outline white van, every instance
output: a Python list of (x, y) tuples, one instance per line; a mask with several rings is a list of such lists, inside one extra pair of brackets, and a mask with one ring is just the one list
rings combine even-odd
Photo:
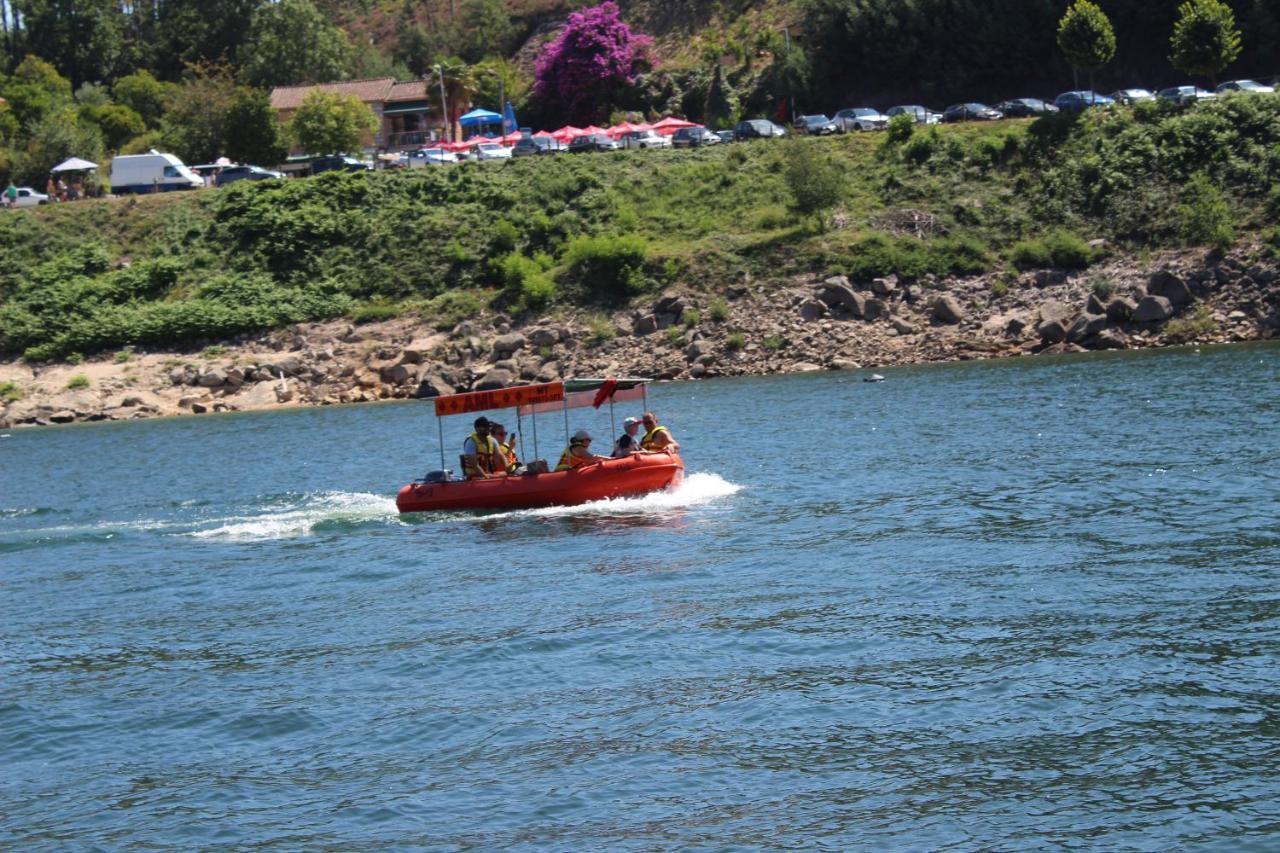
[(158, 153), (154, 149), (147, 154), (118, 156), (112, 159), (110, 170), (111, 191), (115, 194), (136, 193), (147, 193), (200, 188), (204, 186), (203, 180), (172, 154)]

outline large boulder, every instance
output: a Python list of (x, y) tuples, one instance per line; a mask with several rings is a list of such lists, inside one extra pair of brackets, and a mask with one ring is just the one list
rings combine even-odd
[(934, 300), (931, 311), (931, 316), (936, 320), (942, 323), (954, 325), (963, 322), (966, 316), (964, 309), (955, 297), (943, 294)]
[(634, 325), (634, 335), (639, 336), (643, 336), (654, 333), (658, 330), (658, 323), (657, 319), (654, 315), (650, 314), (637, 318)]
[(473, 385), (472, 390), (476, 391), (497, 390), (507, 387), (516, 380), (517, 374), (508, 368), (495, 366), (488, 371)]
[(553, 346), (559, 342), (560, 337), (557, 331), (550, 327), (537, 327), (529, 331), (528, 336), (529, 345), (539, 348)]
[(456, 389), (437, 373), (429, 371), (424, 371), (413, 394), (417, 398), (428, 398), (454, 394)]
[(866, 300), (864, 314), (865, 319), (869, 321), (874, 321), (886, 317), (890, 314), (889, 306), (884, 300), (874, 298)]
[(1039, 312), (1040, 320), (1036, 328), (1036, 332), (1046, 343), (1053, 344), (1064, 342), (1074, 315), (1074, 310), (1062, 302), (1055, 300), (1048, 300), (1040, 306)]
[(402, 349), (400, 356), (400, 362), (406, 364), (420, 364), (429, 359), (434, 345), (429, 339), (420, 338), (412, 341)]
[(837, 276), (828, 279), (822, 283), (818, 290), (817, 297), (829, 306), (842, 308), (852, 316), (860, 318), (864, 316), (865, 310), (865, 297), (851, 287), (846, 276)]
[(516, 332), (512, 332), (500, 336), (493, 341), (493, 351), (500, 358), (507, 358), (524, 347), (526, 343), (525, 337), (522, 333)]
[(797, 310), (801, 318), (807, 321), (812, 321), (828, 316), (828, 311), (826, 306), (821, 300), (809, 298), (800, 303)]
[(700, 358), (714, 353), (715, 347), (711, 341), (703, 339), (694, 341), (685, 349), (686, 361), (693, 362)]
[(1187, 283), (1180, 277), (1168, 270), (1160, 270), (1152, 275), (1147, 286), (1148, 295), (1166, 298), (1172, 306), (1179, 307), (1184, 305), (1191, 301), (1192, 295)]
[(1134, 322), (1141, 323), (1162, 322), (1172, 317), (1174, 312), (1170, 300), (1166, 297), (1155, 295), (1146, 295), (1138, 304), (1133, 316)]
[(198, 384), (203, 387), (212, 388), (223, 386), (226, 382), (226, 374), (220, 369), (214, 368), (201, 375), (198, 380)]
[(653, 311), (655, 315), (670, 315), (678, 319), (691, 306), (686, 297), (680, 294), (665, 294), (653, 303)]
[(1106, 305), (1098, 295), (1097, 293), (1091, 293), (1087, 301), (1085, 311), (1090, 314), (1102, 315), (1106, 313)]
[(399, 385), (407, 383), (416, 377), (416, 370), (408, 364), (402, 363), (382, 367), (379, 372), (382, 379), (387, 382), (394, 385)]
[(1132, 318), (1137, 309), (1137, 303), (1133, 300), (1127, 297), (1118, 296), (1109, 301), (1105, 310), (1107, 318), (1114, 322), (1127, 322)]
[(890, 296), (897, 292), (899, 281), (897, 275), (892, 275), (881, 278), (874, 278), (871, 283), (871, 288), (874, 293), (879, 296)]
[(1128, 345), (1128, 338), (1123, 332), (1117, 329), (1109, 328), (1100, 332), (1092, 339), (1091, 344), (1095, 349), (1109, 350), (1116, 349), (1125, 349)]
[(1067, 339), (1073, 343), (1079, 343), (1101, 332), (1106, 328), (1107, 318), (1103, 315), (1085, 313), (1078, 316), (1067, 331)]

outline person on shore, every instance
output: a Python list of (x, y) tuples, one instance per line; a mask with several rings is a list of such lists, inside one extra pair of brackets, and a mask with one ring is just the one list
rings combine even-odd
[(642, 417), (642, 422), (646, 431), (640, 442), (640, 449), (644, 451), (655, 452), (669, 449), (673, 451), (678, 450), (679, 446), (668, 428), (659, 424), (655, 414), (647, 411)]
[(16, 186), (11, 179), (4, 192), (4, 206), (11, 209), (16, 207), (18, 191)]
[(60, 201), (57, 184), (54, 177), (51, 175), (48, 179), (46, 187), (46, 194), (50, 203)]
[(496, 473), (502, 470), (497, 442), (490, 433), (490, 423), (487, 418), (481, 416), (474, 421), (474, 432), (464, 440), (462, 463), (464, 476), (468, 479), (486, 479), (501, 474)]
[(638, 434), (641, 423), (640, 418), (628, 417), (623, 422), (624, 432), (615, 442), (611, 458), (624, 458), (640, 450), (640, 443)]
[(589, 448), (592, 438), (586, 430), (579, 430), (572, 436), (569, 447), (563, 452), (555, 471), (568, 471), (591, 463), (605, 461), (609, 458), (592, 454)]
[(68, 199), (66, 183), (60, 178), (56, 182), (57, 197), (60, 202), (66, 202)]
[(515, 451), (515, 445), (517, 441), (517, 436), (513, 435), (508, 436), (507, 430), (502, 424), (495, 422), (490, 422), (490, 433), (498, 443), (498, 450), (503, 469), (509, 475), (517, 473), (520, 466), (518, 456)]

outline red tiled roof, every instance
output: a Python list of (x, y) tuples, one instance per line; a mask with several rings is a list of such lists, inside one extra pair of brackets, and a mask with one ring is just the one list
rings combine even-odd
[(386, 99), (387, 102), (397, 102), (421, 100), (426, 98), (426, 83), (422, 80), (402, 82), (394, 83)]
[(365, 103), (385, 102), (397, 83), (393, 77), (382, 77), (369, 79), (310, 85), (276, 87), (271, 91), (270, 100), (273, 108), (279, 110), (298, 109), (307, 95), (315, 91), (323, 91), (355, 96)]

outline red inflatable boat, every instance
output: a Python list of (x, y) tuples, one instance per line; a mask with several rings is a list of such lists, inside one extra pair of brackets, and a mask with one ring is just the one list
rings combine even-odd
[(402, 488), (397, 497), (397, 507), (401, 513), (465, 508), (470, 509), (530, 508), (557, 505), (574, 505), (602, 499), (639, 496), (680, 484), (683, 478), (683, 462), (675, 452), (637, 453), (628, 457), (591, 464), (572, 470), (494, 478), (411, 484)]
[[(451, 471), (445, 470), (444, 432), (439, 420), (443, 417), (513, 407), (521, 424), (524, 417), (532, 417), (533, 456), (537, 456), (537, 414), (563, 413), (567, 435), (570, 409), (590, 406), (598, 409), (608, 402), (612, 421), (612, 407), (615, 402), (646, 401), (645, 379), (611, 379), (558, 382), (444, 396), (434, 399), (440, 435), (441, 469), (400, 489), (396, 504), (401, 513), (456, 509), (511, 509), (580, 504), (595, 500), (638, 496), (678, 485), (683, 479), (684, 464), (675, 449), (658, 452), (641, 452), (622, 458), (593, 463), (572, 470), (517, 474), (484, 479), (454, 479)], [(560, 457), (558, 448), (552, 458)]]

